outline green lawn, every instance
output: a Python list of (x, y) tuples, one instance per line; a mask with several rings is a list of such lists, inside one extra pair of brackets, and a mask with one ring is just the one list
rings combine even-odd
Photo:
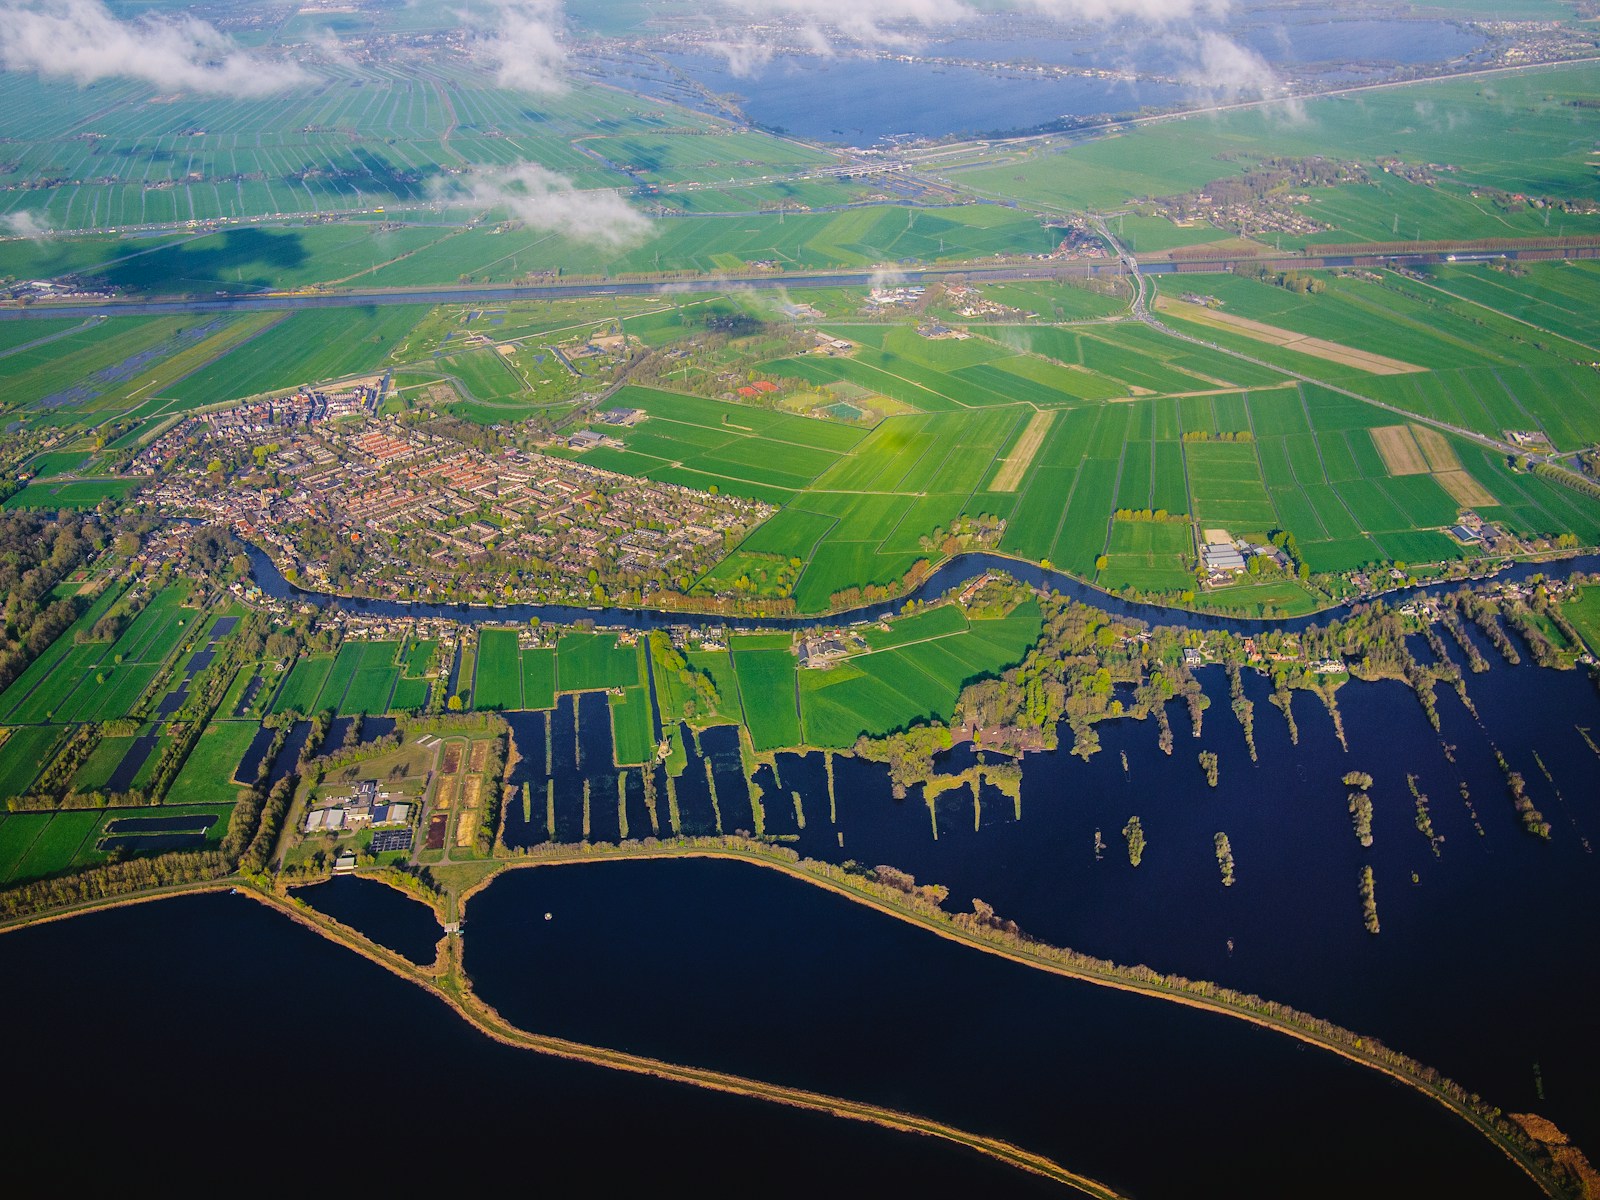
[(767, 750), (798, 746), (802, 741), (796, 691), (797, 660), (785, 641), (785, 648), (763, 648), (763, 638), (734, 637), (730, 643), (745, 719), (756, 749)]
[(1003, 619), (968, 622), (953, 605), (947, 607), (952, 616), (937, 617), (942, 608), (896, 623), (869, 653), (856, 655), (830, 668), (800, 671), (799, 684), (806, 745), (848, 749), (862, 734), (877, 736), (926, 720), (948, 720), (963, 685), (978, 678), (996, 674), (1019, 661), (1040, 634), (1041, 616), (1038, 604), (1031, 600)]
[(1592, 653), (1600, 656), (1600, 586), (1585, 587), (1576, 597), (1562, 604), (1562, 612), (1578, 632)]
[(548, 709), (554, 707), (556, 684), (556, 658), (554, 649), (544, 648), (523, 650), (521, 657), (523, 704), (530, 709)]
[(273, 706), (273, 713), (293, 711), (308, 715), (316, 710), (317, 699), (327, 679), (334, 661), (334, 655), (310, 655), (297, 661)]

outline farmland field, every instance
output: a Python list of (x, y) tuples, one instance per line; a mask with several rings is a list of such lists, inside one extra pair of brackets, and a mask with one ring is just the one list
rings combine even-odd
[(379, 308), (327, 310), (293, 314), (217, 362), (166, 390), (186, 408), (373, 371), (385, 362), (393, 346), (420, 320), (426, 309), (409, 305)]
[(129, 479), (86, 479), (67, 481), (40, 481), (31, 483), (5, 501), (3, 507), (9, 509), (76, 509), (93, 508), (108, 499), (122, 499), (139, 486), (141, 481)]
[(801, 730), (796, 691), (796, 658), (787, 645), (777, 646), (758, 637), (734, 637), (730, 644), (745, 720), (756, 748), (762, 750), (785, 748), (801, 744)]
[(27, 726), (9, 730), (9, 735), (0, 747), (0, 799), (25, 793), (37, 774), (48, 761), (51, 751), (63, 731), (58, 726)]
[(208, 726), (197, 741), (164, 798), (164, 804), (218, 803), (232, 799), (241, 785), (233, 779), (260, 726), (252, 722), (218, 721)]
[(638, 647), (619, 645), (615, 634), (570, 633), (561, 637), (558, 643), (556, 657), (557, 689), (562, 692), (572, 692), (634, 687), (642, 683)]
[(72, 865), (102, 818), (102, 812), (91, 810), (41, 814), (12, 814), (0, 828), (0, 869), (4, 868), (7, 851), (26, 843), (5, 881), (14, 882), (50, 875), (64, 870)]
[(925, 720), (948, 719), (963, 684), (1016, 663), (1038, 636), (1041, 611), (1032, 600), (1003, 619), (968, 621), (953, 604), (892, 625), (890, 634), (869, 642), (869, 652), (853, 656), (827, 669), (801, 671), (798, 679), (806, 745), (847, 748), (862, 734), (879, 735)]
[(522, 667), (515, 630), (485, 629), (479, 635), (474, 688), (474, 705), (479, 708), (514, 710), (523, 708)]
[(298, 659), (272, 707), (274, 713), (293, 711), (306, 715), (317, 711), (317, 701), (334, 663), (333, 655), (312, 655)]
[(648, 689), (642, 686), (624, 688), (620, 696), (611, 696), (609, 705), (613, 730), (615, 759), (619, 766), (639, 765), (652, 761), (655, 751), (652, 724), (651, 702)]
[(532, 709), (549, 709), (555, 706), (556, 676), (555, 652), (550, 649), (537, 648), (521, 651), (521, 684), (525, 707)]

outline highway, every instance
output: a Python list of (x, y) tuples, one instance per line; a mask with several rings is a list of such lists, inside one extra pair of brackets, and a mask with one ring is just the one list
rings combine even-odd
[[(1127, 271), (1126, 261), (1107, 259), (948, 263), (930, 267), (901, 267), (891, 264), (814, 273), (780, 272), (733, 276), (711, 275), (669, 279), (587, 279), (524, 285), (423, 285), (401, 288), (111, 298), (100, 300), (0, 302), (0, 320), (128, 315), (229, 313), (422, 304), (496, 305), (519, 301), (547, 301), (599, 296), (655, 296), (678, 293), (711, 294), (733, 290), (789, 290), (870, 286), (891, 276), (896, 284), (923, 284), (960, 277), (970, 282), (1005, 282), (1093, 277)], [(1600, 258), (1600, 247), (1560, 237), (1528, 240), (1519, 247), (1503, 250), (1469, 242), (1436, 244), (1424, 252), (1396, 253), (1374, 246), (1371, 254), (1354, 253), (1317, 257), (1278, 253), (1140, 263), (1142, 275), (1223, 273), (1242, 263), (1279, 268), (1336, 268), (1370, 264), (1391, 267), (1441, 264), (1467, 254), (1508, 258)], [(1098, 230), (1111, 246), (1118, 245), (1101, 222)]]

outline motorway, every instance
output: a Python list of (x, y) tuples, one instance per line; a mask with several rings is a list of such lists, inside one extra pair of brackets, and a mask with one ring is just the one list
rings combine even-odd
[[(978, 283), (1083, 278), (1125, 273), (1125, 259), (1112, 258), (996, 264), (992, 262), (948, 263), (933, 267), (876, 266), (814, 273), (786, 272), (731, 276), (713, 275), (673, 279), (589, 279), (525, 285), (428, 285), (404, 288), (137, 297), (62, 301), (0, 302), (0, 320), (127, 315), (228, 313), (421, 304), (502, 304), (517, 301), (548, 301), (600, 296), (655, 296), (683, 293), (705, 294), (739, 290), (785, 290), (873, 286), (891, 276), (895, 284), (922, 284), (959, 278)], [(1375, 246), (1371, 255), (1353, 253), (1318, 257), (1278, 254), (1144, 262), (1138, 268), (1145, 275), (1229, 272), (1238, 264), (1263, 265), (1274, 269), (1436, 265), (1468, 256), (1519, 258), (1600, 258), (1600, 247), (1560, 237), (1530, 240), (1511, 250), (1471, 242), (1436, 244), (1433, 249), (1411, 253), (1385, 253)], [(1103, 224), (1099, 231), (1115, 246)]]

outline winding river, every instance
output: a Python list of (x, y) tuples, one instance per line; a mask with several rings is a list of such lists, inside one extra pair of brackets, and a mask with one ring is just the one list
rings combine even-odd
[[(246, 547), (255, 581), (267, 597), (335, 607), (352, 614), (393, 618), (448, 618), (468, 625), (524, 623), (531, 618), (562, 625), (588, 619), (604, 627), (645, 631), (686, 625), (715, 626), (736, 630), (775, 629), (805, 630), (881, 620), (897, 616), (908, 601), (932, 601), (990, 571), (1002, 571), (1032, 587), (1051, 590), (1120, 618), (1206, 630), (1251, 634), (1273, 629), (1291, 632), (1349, 617), (1358, 603), (1370, 603), (1375, 597), (1327, 608), (1310, 615), (1282, 618), (1246, 618), (1222, 616), (1151, 603), (1126, 600), (1058, 570), (994, 552), (968, 552), (951, 557), (911, 591), (893, 599), (834, 613), (792, 616), (727, 616), (653, 608), (589, 607), (545, 603), (493, 604), (452, 604), (345, 596), (303, 589), (289, 582), (265, 552), (250, 544)], [(1587, 554), (1545, 562), (1516, 562), (1493, 576), (1497, 580), (1522, 580), (1539, 574), (1564, 577), (1579, 572), (1600, 572), (1600, 554)], [(1467, 581), (1454, 580), (1384, 592), (1381, 598), (1393, 603), (1454, 590)]]

